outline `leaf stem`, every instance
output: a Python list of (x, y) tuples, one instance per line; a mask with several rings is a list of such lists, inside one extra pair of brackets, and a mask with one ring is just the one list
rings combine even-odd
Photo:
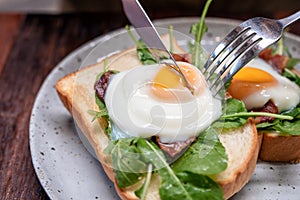
[(152, 164), (149, 164), (148, 166), (146, 179), (145, 182), (141, 197), (141, 200), (145, 200), (146, 198), (147, 190), (149, 186), (151, 178), (152, 172)]
[(207, 13), (209, 7), (212, 1), (213, 0), (207, 0), (201, 16), (200, 21), (200, 26), (199, 30), (197, 34), (196, 41), (197, 42), (199, 43), (202, 37), (203, 33), (202, 28), (203, 30), (204, 26), (205, 17)]
[(278, 46), (275, 53), (281, 55), (283, 55), (284, 48), (283, 39), (280, 39), (278, 42)]
[(150, 142), (146, 140), (147, 145), (150, 147), (162, 163), (164, 167), (165, 166), (170, 175), (178, 184), (181, 189), (185, 194), (185, 196), (192, 200), (192, 199), (189, 194), (184, 187), (180, 182), (180, 181), (177, 176), (176, 176), (174, 172), (169, 165), (165, 160), (157, 151), (151, 144)]
[(200, 21), (200, 26), (195, 39), (195, 53), (194, 55), (196, 56), (194, 65), (197, 66), (198, 66), (199, 62), (198, 53), (199, 55), (200, 47), (200, 43), (203, 33), (205, 17), (207, 13), (209, 7), (212, 1), (213, 0), (207, 0), (201, 16)]
[(169, 27), (169, 32), (170, 46), (170, 52), (173, 53), (173, 27), (171, 24)]
[(258, 116), (264, 116), (277, 118), (279, 119), (292, 120), (293, 118), (292, 116), (276, 114), (265, 112), (241, 112), (239, 113), (238, 113), (226, 115), (221, 116), (221, 118), (222, 118), (226, 119), (225, 118), (237, 117), (241, 117), (245, 116), (243, 117)]
[(125, 28), (127, 31), (130, 37), (137, 46), (138, 42), (134, 36), (130, 29), (130, 26), (128, 25), (126, 25)]

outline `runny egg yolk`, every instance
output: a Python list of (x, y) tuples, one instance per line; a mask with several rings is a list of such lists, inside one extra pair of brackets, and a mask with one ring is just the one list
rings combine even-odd
[(267, 72), (257, 68), (251, 67), (243, 67), (238, 73), (234, 75), (230, 85), (228, 89), (229, 94), (234, 98), (241, 100), (245, 99), (250, 95), (256, 92), (265, 90), (266, 89), (273, 86), (277, 85), (277, 81), (272, 75)]
[[(176, 71), (170, 67), (166, 66), (163, 66), (157, 73), (153, 80), (152, 86), (151, 89), (152, 94), (158, 98), (164, 100), (168, 102), (177, 102), (180, 97), (178, 96), (179, 92), (183, 92), (181, 93), (187, 92), (183, 78)], [(203, 87), (203, 82), (201, 78), (197, 72), (193, 67), (188, 64), (184, 64), (180, 63), (179, 66), (186, 78), (198, 94)]]

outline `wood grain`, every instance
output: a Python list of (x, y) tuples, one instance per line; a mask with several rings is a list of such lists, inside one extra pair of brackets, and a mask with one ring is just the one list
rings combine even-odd
[[(10, 48), (5, 48), (6, 58), (2, 61), (0, 77), (0, 136), (1, 140), (0, 147), (0, 164), (1, 168), (0, 177), (0, 197), (7, 200), (18, 199), (49, 199), (40, 185), (33, 169), (29, 148), (29, 125), (30, 113), (37, 93), (43, 81), (47, 75), (59, 61), (73, 50), (89, 40), (108, 31), (124, 25), (125, 21), (120, 20), (120, 16), (101, 18), (92, 14), (86, 15), (43, 16), (29, 15), (17, 26), (15, 20), (19, 18), (18, 16), (11, 16), (7, 23), (11, 30), (18, 37), (12, 37)], [(5, 41), (10, 35), (4, 34), (0, 38), (6, 46)]]
[(0, 14), (0, 25), (1, 23), (0, 30), (0, 48), (1, 46), (0, 55), (0, 75), (4, 65), (4, 64), (9, 54), (15, 40), (19, 32), (20, 26), (23, 21), (24, 17), (21, 15), (14, 15)]

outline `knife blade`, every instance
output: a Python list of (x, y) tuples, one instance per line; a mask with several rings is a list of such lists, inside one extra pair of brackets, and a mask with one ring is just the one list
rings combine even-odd
[[(168, 54), (171, 61), (172, 62), (171, 67), (179, 73), (183, 78), (184, 82), (185, 82), (187, 87), (191, 92), (193, 95), (193, 88), (182, 72), (180, 68), (177, 64), (175, 60), (170, 52), (163, 43), (156, 29), (148, 16), (141, 5), (138, 0), (122, 0), (123, 6), (124, 11), (128, 19), (135, 28), (137, 32), (141, 38), (149, 48), (159, 49), (164, 51)], [(167, 64), (169, 63), (164, 63)]]

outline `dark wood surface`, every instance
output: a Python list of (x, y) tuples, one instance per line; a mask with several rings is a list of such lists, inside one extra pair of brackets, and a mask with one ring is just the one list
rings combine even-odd
[[(37, 93), (44, 80), (52, 69), (66, 56), (75, 49), (86, 42), (100, 35), (117, 28), (122, 27), (128, 23), (122, 14), (110, 13), (93, 13), (91, 14), (40, 15), (10, 14), (0, 14), (0, 141), (0, 199), (6, 200), (19, 199), (24, 199), (41, 200), (48, 199), (47, 195), (40, 184), (34, 171), (29, 150), (29, 122), (31, 110)], [(168, 12), (162, 12), (158, 11), (150, 13), (151, 18), (157, 18), (198, 15), (196, 12), (192, 13), (187, 11), (179, 12), (172, 11)], [(292, 31), (300, 36), (300, 25), (298, 23), (292, 27)], [(221, 17), (229, 17), (234, 18), (234, 16), (220, 14)], [(249, 17), (246, 15), (236, 17), (243, 19)]]

